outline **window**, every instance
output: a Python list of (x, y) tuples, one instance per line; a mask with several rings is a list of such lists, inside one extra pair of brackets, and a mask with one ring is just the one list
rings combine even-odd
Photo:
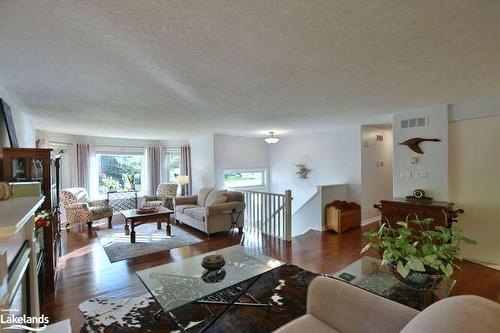
[(164, 156), (164, 178), (167, 182), (172, 183), (176, 181), (176, 177), (181, 174), (180, 157), (180, 149), (166, 149)]
[(108, 191), (113, 190), (135, 189), (140, 192), (141, 190), (141, 174), (143, 163), (143, 155), (139, 154), (110, 154), (96, 153), (98, 172), (98, 191), (99, 195), (105, 195)]
[(224, 170), (223, 177), (224, 183), (224, 187), (229, 188), (257, 187), (262, 187), (266, 186), (266, 171), (263, 169), (234, 169), (232, 170)]

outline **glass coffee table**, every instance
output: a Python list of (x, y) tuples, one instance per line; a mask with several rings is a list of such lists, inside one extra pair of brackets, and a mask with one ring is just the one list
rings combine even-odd
[(331, 276), (378, 295), (416, 309), (421, 310), (439, 300), (449, 296), (456, 282), (455, 280), (449, 279), (444, 279), (437, 285), (433, 288), (425, 291), (412, 289), (405, 286), (393, 275), (391, 271), (381, 265), (381, 260), (374, 258), (365, 256)]
[[(186, 329), (180, 325), (172, 311), (184, 305), (195, 302), (204, 305), (226, 305), (257, 306), (268, 307), (270, 303), (261, 303), (251, 295), (246, 292), (261, 275), (284, 264), (278, 260), (249, 250), (240, 245), (236, 245), (196, 256), (180, 261), (166, 264), (143, 270), (137, 272), (140, 279), (162, 308), (158, 315), (165, 312), (172, 318), (182, 332)], [(202, 257), (215, 254), (223, 256), (226, 263), (222, 269), (210, 273), (201, 266)], [(251, 302), (242, 302), (238, 300), (245, 295)], [(215, 317), (205, 327), (209, 326), (217, 318)], [(243, 282), (253, 279), (250, 284)]]

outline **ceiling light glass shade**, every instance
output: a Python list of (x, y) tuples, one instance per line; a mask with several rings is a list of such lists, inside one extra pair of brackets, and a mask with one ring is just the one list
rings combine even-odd
[(274, 136), (274, 132), (270, 132), (268, 137), (267, 137), (264, 139), (266, 143), (270, 144), (274, 144), (278, 142), (280, 140), (279, 138)]
[(180, 186), (185, 185), (189, 183), (189, 176), (185, 175), (180, 175), (176, 177), (176, 180), (177, 184), (182, 185)]

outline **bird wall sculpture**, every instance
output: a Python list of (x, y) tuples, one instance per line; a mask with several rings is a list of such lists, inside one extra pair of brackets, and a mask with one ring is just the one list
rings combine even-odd
[(439, 142), (442, 140), (435, 138), (431, 139), (417, 138), (412, 138), (398, 144), (407, 146), (413, 151), (420, 154), (424, 154), (424, 153), (420, 147), (419, 144), (423, 142)]

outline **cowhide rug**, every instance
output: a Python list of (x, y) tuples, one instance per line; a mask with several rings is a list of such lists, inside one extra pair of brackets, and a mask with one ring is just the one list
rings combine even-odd
[[(228, 307), (219, 305), (204, 306), (199, 304), (189, 304), (172, 311), (177, 320), (189, 332), (197, 332), (214, 318), (217, 318), (204, 332), (270, 332), (305, 313), (306, 297), (307, 288), (311, 280), (318, 274), (307, 271), (293, 265), (284, 265), (264, 274), (258, 278), (251, 279), (239, 285), (243, 290), (255, 281), (247, 292), (261, 302), (269, 302), (273, 305), (268, 308), (232, 305)], [(79, 307), (85, 319), (81, 332), (102, 332), (106, 333), (123, 332), (179, 332), (179, 328), (169, 316), (163, 313), (156, 319), (154, 315), (161, 308), (149, 293), (138, 297), (121, 299), (106, 297), (97, 297), (82, 303)], [(246, 297), (241, 297), (240, 301), (247, 302)]]

